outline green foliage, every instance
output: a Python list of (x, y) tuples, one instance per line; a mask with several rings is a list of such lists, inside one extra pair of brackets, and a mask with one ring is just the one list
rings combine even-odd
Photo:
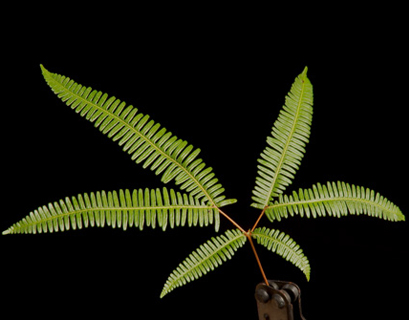
[(286, 103), (280, 113), (278, 118), (274, 124), (272, 131), (272, 137), (267, 138), (267, 146), (261, 154), (258, 167), (259, 171), (256, 180), (256, 185), (253, 191), (253, 200), (255, 201), (251, 206), (261, 209), (269, 205), (274, 197), (276, 197), (284, 191), (287, 186), (291, 184), (295, 174), (299, 167), (305, 152), (305, 147), (308, 141), (312, 119), (312, 109), (313, 97), (312, 86), (307, 76), (307, 68), (305, 68), (302, 74), (297, 77), (286, 99)]
[(265, 246), (269, 250), (276, 253), (292, 263), (302, 271), (305, 275), (308, 280), (310, 279), (310, 265), (308, 260), (299, 246), (294, 240), (284, 233), (278, 230), (270, 229), (265, 227), (261, 228), (256, 228), (252, 233), (252, 237), (256, 239), (258, 244)]
[(202, 159), (196, 159), (201, 149), (196, 149), (185, 141), (176, 137), (149, 118), (150, 116), (138, 113), (138, 109), (131, 106), (126, 106), (125, 102), (93, 89), (79, 84), (67, 77), (57, 74), (51, 73), (41, 65), (44, 78), (55, 94), (70, 107), (95, 125), (104, 134), (123, 147), (124, 151), (128, 152), (136, 163), (142, 163), (143, 168), (154, 170), (156, 175), (162, 174), (162, 182), (167, 183), (172, 180), (189, 194), (205, 201), (211, 205), (220, 207), (233, 202), (233, 200), (223, 201), (226, 197), (222, 195), (224, 190), (210, 167), (206, 167)]
[(342, 182), (313, 185), (310, 189), (302, 189), (289, 195), (283, 194), (292, 181), (300, 165), (309, 139), (312, 120), (313, 89), (307, 75), (307, 68), (297, 77), (286, 98), (285, 104), (273, 126), (271, 134), (267, 139), (267, 146), (260, 155), (252, 206), (263, 211), (253, 227), (248, 232), (221, 210), (223, 206), (235, 203), (236, 199), (226, 199), (223, 188), (212, 170), (198, 157), (200, 150), (178, 138), (132, 106), (99, 91), (83, 86), (64, 76), (52, 73), (40, 66), (45, 80), (57, 96), (80, 115), (92, 123), (104, 134), (120, 145), (136, 162), (160, 175), (162, 182), (167, 183), (173, 181), (184, 193), (170, 189), (145, 189), (105, 192), (87, 193), (48, 204), (35, 210), (3, 232), (2, 234), (53, 232), (92, 226), (103, 227), (107, 225), (125, 229), (134, 226), (141, 230), (146, 226), (154, 228), (158, 226), (163, 230), (180, 226), (207, 226), (213, 223), (217, 232), (220, 225), (220, 214), (227, 218), (236, 228), (206, 242), (188, 256), (170, 275), (164, 286), (161, 297), (178, 287), (203, 276), (231, 258), (238, 249), (248, 240), (259, 263), (262, 276), (267, 280), (253, 244), (253, 240), (292, 263), (310, 279), (310, 266), (300, 247), (287, 235), (278, 230), (256, 227), (265, 213), (270, 221), (297, 215), (309, 217), (357, 215), (362, 214), (392, 221), (404, 221), (405, 217), (397, 206), (374, 191)]
[(174, 289), (199, 278), (213, 270), (224, 262), (232, 258), (236, 250), (244, 245), (247, 239), (245, 235), (238, 230), (228, 230), (225, 234), (212, 238), (202, 245), (188, 256), (171, 274), (167, 280), (162, 291), (161, 298)]
[(294, 216), (295, 214), (308, 217), (325, 217), (326, 215), (339, 217), (351, 214), (356, 215), (363, 214), (391, 221), (404, 221), (405, 217), (397, 206), (379, 194), (367, 188), (357, 186), (342, 182), (328, 182), (327, 185), (318, 184), (306, 189), (299, 189), (298, 193), (294, 191), (292, 195), (280, 195), (279, 199), (272, 205), (268, 206), (265, 212), (270, 221), (279, 220), (283, 217)]
[(164, 188), (155, 190), (145, 189), (133, 190), (133, 192), (120, 190), (119, 194), (115, 191), (106, 193), (105, 191), (81, 195), (56, 202), (38, 208), (20, 221), (9, 228), (2, 234), (54, 232), (91, 226), (103, 227), (107, 225), (113, 227), (122, 227), (124, 231), (129, 227), (135, 226), (142, 230), (145, 225), (155, 228), (157, 223), (164, 231), (169, 224), (172, 229), (176, 226), (206, 226), (213, 223), (219, 228), (219, 212), (215, 208), (202, 204), (192, 196)]

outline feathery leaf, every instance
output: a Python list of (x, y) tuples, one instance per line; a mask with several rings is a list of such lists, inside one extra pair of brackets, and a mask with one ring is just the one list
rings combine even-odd
[(294, 240), (284, 233), (278, 230), (270, 229), (265, 227), (261, 228), (256, 228), (252, 233), (252, 237), (256, 239), (258, 244), (265, 246), (269, 250), (276, 253), (288, 261), (292, 263), (302, 271), (305, 275), (308, 280), (310, 279), (310, 270), (311, 270), (309, 262), (307, 258), (303, 253), (299, 246), (295, 242)]
[(107, 192), (103, 191), (94, 193), (80, 195), (43, 206), (32, 212), (27, 216), (7, 229), (3, 234), (28, 233), (54, 232), (91, 226), (103, 227), (107, 225), (113, 227), (121, 227), (125, 230), (129, 227), (135, 226), (142, 230), (145, 225), (153, 228), (157, 225), (165, 230), (169, 224), (172, 229), (176, 226), (207, 226), (214, 223), (219, 229), (219, 217), (217, 209), (201, 203), (190, 195), (184, 194), (163, 188), (163, 190), (142, 189), (130, 191), (126, 190)]
[(286, 218), (295, 214), (308, 217), (322, 217), (326, 215), (340, 217), (350, 214), (355, 215), (363, 214), (391, 221), (404, 221), (405, 217), (399, 208), (390, 201), (372, 190), (342, 182), (327, 182), (326, 185), (317, 184), (307, 189), (300, 189), (289, 196), (285, 195), (281, 195), (275, 203), (267, 207), (265, 212), (270, 221)]
[(126, 103), (101, 92), (79, 84), (67, 77), (49, 72), (41, 65), (44, 78), (56, 95), (70, 107), (95, 125), (104, 134), (123, 147), (124, 151), (128, 152), (136, 163), (142, 163), (143, 167), (153, 169), (156, 175), (162, 174), (162, 180), (165, 184), (172, 180), (184, 190), (193, 196), (215, 206), (231, 203), (233, 199), (229, 202), (222, 202), (226, 198), (223, 194), (224, 190), (212, 171), (201, 159), (196, 159), (201, 149), (195, 149), (185, 141), (179, 139), (150, 119), (148, 115), (144, 115), (132, 106), (126, 106)]
[(269, 205), (273, 198), (276, 197), (284, 191), (287, 186), (291, 184), (295, 174), (299, 167), (305, 152), (305, 147), (308, 141), (312, 119), (312, 105), (313, 99), (312, 86), (307, 76), (307, 68), (301, 73), (296, 79), (286, 99), (285, 104), (273, 126), (272, 131), (272, 137), (267, 138), (268, 145), (260, 155), (256, 185), (253, 191), (253, 201), (252, 206), (261, 209)]
[(206, 242), (193, 252), (173, 271), (167, 280), (160, 296), (161, 298), (176, 288), (186, 284), (201, 277), (214, 269), (229, 259), (231, 259), (237, 249), (243, 246), (247, 239), (245, 235), (238, 230), (229, 230), (222, 235), (221, 235)]

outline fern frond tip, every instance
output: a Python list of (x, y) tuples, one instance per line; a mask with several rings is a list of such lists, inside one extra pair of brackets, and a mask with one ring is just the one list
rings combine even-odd
[(302, 73), (303, 78), (305, 78), (307, 74), (308, 70), (308, 67), (306, 65)]
[(396, 221), (404, 221), (402, 222), (406, 221), (405, 215), (399, 210), (398, 215), (396, 216), (398, 216)]
[(307, 280), (308, 283), (310, 280), (311, 267), (312, 266), (308, 265), (307, 270), (301, 270), (304, 274)]
[(219, 207), (224, 207), (224, 206), (233, 204), (237, 203), (237, 199), (225, 199), (227, 200), (223, 200), (217, 204), (218, 207), (221, 208)]
[(168, 292), (164, 289), (163, 289), (160, 295), (160, 299), (161, 299), (166, 295), (167, 295)]
[(46, 72), (48, 72), (48, 70), (41, 64), (40, 63), (40, 67), (43, 74)]

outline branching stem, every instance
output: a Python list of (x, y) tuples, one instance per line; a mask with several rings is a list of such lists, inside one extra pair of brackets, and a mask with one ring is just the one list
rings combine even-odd
[(265, 208), (262, 212), (252, 229), (246, 232), (243, 228), (219, 208), (217, 208), (220, 213), (221, 214), (226, 218), (236, 227), (246, 236), (250, 243), (253, 252), (256, 259), (264, 281), (267, 285), (269, 285), (268, 280), (266, 276), (256, 250), (251, 236), (259, 221), (263, 215), (265, 210)]

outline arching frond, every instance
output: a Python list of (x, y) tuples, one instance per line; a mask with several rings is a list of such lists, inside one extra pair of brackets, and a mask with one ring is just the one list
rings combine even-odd
[(205, 163), (197, 157), (200, 151), (185, 141), (174, 136), (159, 124), (149, 120), (149, 116), (138, 112), (137, 108), (129, 106), (114, 97), (109, 97), (101, 92), (81, 85), (67, 77), (57, 74), (51, 73), (42, 66), (41, 67), (45, 80), (58, 97), (83, 117), (96, 125), (101, 132), (122, 146), (124, 151), (128, 152), (134, 161), (142, 164), (144, 168), (149, 168), (154, 171), (156, 175), (162, 174), (162, 181), (166, 183), (172, 180), (183, 190), (197, 198), (219, 207), (235, 202), (235, 199), (225, 200), (224, 190), (210, 167), (206, 167)]
[(231, 259), (237, 249), (243, 246), (247, 239), (245, 235), (240, 230), (229, 230), (223, 234), (210, 240), (205, 243), (192, 253), (173, 271), (167, 280), (160, 296), (161, 298), (176, 288), (201, 277), (214, 269), (229, 259)]
[(307, 258), (303, 253), (299, 246), (295, 242), (294, 240), (284, 233), (278, 230), (270, 229), (265, 227), (261, 228), (256, 228), (252, 233), (252, 237), (256, 239), (258, 244), (265, 246), (269, 250), (276, 253), (288, 261), (292, 263), (302, 271), (305, 275), (308, 280), (310, 279), (310, 270), (311, 270), (309, 262)]
[(313, 99), (312, 86), (307, 76), (307, 68), (301, 73), (296, 79), (286, 99), (285, 104), (273, 126), (272, 131), (272, 137), (267, 138), (268, 145), (261, 154), (258, 167), (258, 175), (256, 179), (256, 185), (253, 191), (253, 201), (252, 206), (261, 209), (269, 205), (273, 197), (276, 197), (284, 191), (287, 186), (291, 184), (295, 174), (298, 169), (305, 152), (305, 147), (308, 142), (310, 134), (310, 128), (312, 120), (312, 105)]
[(142, 230), (145, 225), (153, 228), (157, 225), (165, 230), (169, 224), (172, 229), (176, 226), (206, 226), (214, 223), (217, 230), (219, 226), (219, 214), (217, 209), (201, 203), (190, 195), (184, 194), (163, 188), (163, 190), (143, 189), (128, 191), (99, 192), (80, 195), (43, 206), (32, 212), (27, 216), (2, 233), (4, 234), (27, 233), (54, 232), (91, 226), (103, 227), (106, 225), (125, 229), (134, 226)]
[(325, 185), (317, 184), (307, 189), (300, 189), (289, 196), (283, 195), (273, 204), (267, 207), (265, 212), (270, 221), (279, 220), (283, 217), (286, 218), (295, 214), (308, 217), (322, 217), (327, 215), (339, 217), (351, 214), (355, 215), (363, 214), (392, 221), (404, 221), (405, 217), (399, 208), (390, 201), (372, 190), (342, 182), (329, 182)]

